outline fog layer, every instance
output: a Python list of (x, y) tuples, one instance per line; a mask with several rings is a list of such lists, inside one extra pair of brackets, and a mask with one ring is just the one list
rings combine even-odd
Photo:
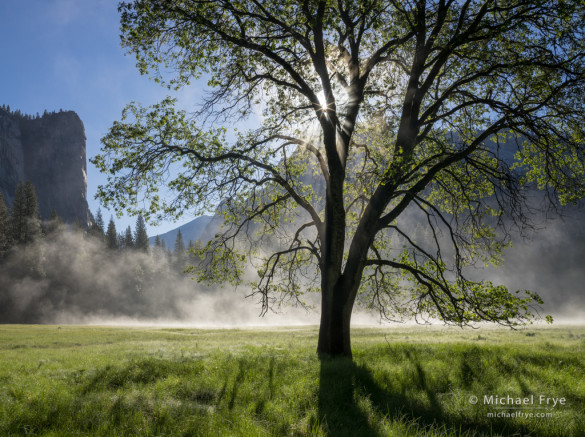
[(108, 250), (98, 239), (85, 237), (81, 232), (61, 232), (51, 238), (46, 238), (31, 245), (13, 250), (10, 256), (0, 267), (0, 323), (166, 323), (186, 323), (198, 326), (234, 326), (317, 323), (317, 313), (295, 308), (282, 308), (280, 313), (270, 313), (260, 319), (260, 308), (253, 298), (245, 299), (246, 288), (212, 287), (200, 284), (180, 272), (166, 253), (152, 249), (150, 253)]
[[(101, 241), (85, 236), (82, 232), (64, 231), (38, 241), (28, 246), (13, 249), (9, 257), (0, 266), (0, 323), (103, 323), (118, 324), (145, 323), (182, 324), (205, 327), (262, 326), (305, 324), (315, 324), (319, 322), (318, 304), (313, 312), (298, 308), (284, 307), (259, 318), (260, 306), (254, 298), (244, 298), (249, 291), (243, 286), (239, 288), (202, 285), (180, 273), (167, 254), (153, 248), (150, 253), (107, 250)], [(502, 266), (478, 271), (476, 277), (503, 284), (514, 290), (530, 290), (539, 293), (545, 302), (541, 313), (552, 314), (558, 320), (565, 318), (579, 322), (585, 313), (585, 224), (577, 213), (565, 218), (542, 222), (542, 227), (529, 235), (527, 239), (515, 238), (514, 246), (505, 252), (505, 261)], [(354, 323), (374, 323), (377, 319), (375, 314), (356, 313), (353, 319)], [(306, 300), (317, 304), (320, 298), (315, 294)]]

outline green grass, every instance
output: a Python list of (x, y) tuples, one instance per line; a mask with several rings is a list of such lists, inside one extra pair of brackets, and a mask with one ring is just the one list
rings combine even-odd
[[(379, 329), (363, 328), (353, 330), (354, 360), (318, 358), (315, 351), (317, 330), (313, 327), (284, 329), (224, 330), (0, 325), (0, 435), (206, 436), (477, 436), (482, 435), (585, 436), (585, 327), (533, 327), (518, 331), (491, 329), (470, 330), (408, 327)], [(483, 403), (484, 395), (527, 397), (534, 395), (535, 403), (516, 410), (506, 408), (502, 412), (546, 413), (553, 417), (488, 418), (494, 407)], [(537, 410), (539, 396), (566, 398), (566, 405), (547, 410)], [(475, 405), (468, 401), (473, 395), (479, 399)]]

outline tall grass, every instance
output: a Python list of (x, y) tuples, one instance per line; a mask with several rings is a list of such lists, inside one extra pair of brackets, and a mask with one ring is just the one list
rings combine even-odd
[[(581, 436), (585, 435), (585, 327), (534, 328), (515, 332), (501, 329), (464, 330), (411, 327), (384, 329), (353, 329), (354, 360), (320, 358), (315, 354), (316, 332), (315, 327), (265, 330), (217, 330), (34, 326), (0, 326), (0, 435), (207, 436), (384, 436)], [(499, 411), (483, 402), (486, 395), (535, 398), (533, 405), (505, 406)], [(565, 404), (546, 408), (538, 402), (540, 395), (565, 399)], [(514, 413), (545, 413), (551, 417), (488, 417), (495, 412), (504, 415)]]

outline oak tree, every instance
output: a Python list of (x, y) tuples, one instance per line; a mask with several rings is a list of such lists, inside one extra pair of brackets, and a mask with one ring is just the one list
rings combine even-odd
[[(250, 263), (258, 268), (253, 291), (261, 298), (263, 310), (282, 300), (304, 301), (303, 294), (314, 289), (322, 294), (318, 353), (351, 355), (350, 322), (355, 302), (379, 309), (383, 318), (428, 317), (463, 326), (483, 320), (512, 325), (532, 319), (532, 305), (542, 303), (537, 294), (515, 292), (477, 277), (469, 268), (476, 264), (497, 263), (509, 236), (507, 224), (526, 224), (526, 187), (533, 184), (561, 203), (575, 202), (585, 194), (583, 131), (585, 119), (584, 101), (585, 5), (563, 0), (285, 0), (281, 1), (247, 0), (138, 0), (120, 5), (123, 45), (137, 57), (139, 71), (176, 90), (194, 81), (206, 79), (210, 90), (191, 114), (177, 109), (170, 98), (148, 108), (130, 103), (103, 139), (103, 152), (92, 160), (110, 179), (97, 193), (105, 204), (153, 218), (176, 217), (186, 210), (201, 214), (219, 205), (225, 224), (202, 252), (207, 258), (201, 277), (241, 280)], [(235, 122), (247, 122), (250, 129), (233, 129)], [(158, 193), (163, 181), (173, 196)], [(414, 230), (425, 231), (419, 240)]]

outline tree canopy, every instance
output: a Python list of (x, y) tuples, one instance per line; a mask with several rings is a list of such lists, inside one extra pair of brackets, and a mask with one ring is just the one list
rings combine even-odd
[[(509, 237), (505, 224), (527, 225), (526, 187), (534, 184), (561, 203), (575, 202), (585, 194), (584, 104), (585, 8), (580, 2), (504, 0), (333, 1), (141, 0), (120, 4), (123, 45), (137, 57), (139, 70), (170, 88), (180, 89), (194, 79), (207, 78), (210, 90), (194, 113), (177, 110), (171, 98), (147, 108), (131, 102), (103, 140), (103, 152), (92, 160), (110, 178), (97, 195), (105, 204), (153, 218), (176, 217), (186, 210), (203, 213), (220, 205), (225, 225), (203, 251), (208, 260), (201, 279), (241, 280), (247, 262), (256, 264), (258, 277), (253, 286), (266, 311), (273, 303), (288, 299), (302, 303), (305, 291), (318, 290), (322, 296), (318, 352), (351, 355), (349, 325), (355, 301), (377, 309), (388, 319), (422, 316), (462, 325), (484, 320), (513, 325), (532, 318), (531, 304), (542, 303), (537, 294), (510, 292), (505, 286), (471, 278), (469, 267), (498, 262)], [(260, 117), (254, 128), (235, 130), (224, 126)], [(173, 193), (172, 198), (159, 194), (162, 181)], [(425, 235), (418, 239), (413, 221), (422, 225)]]

